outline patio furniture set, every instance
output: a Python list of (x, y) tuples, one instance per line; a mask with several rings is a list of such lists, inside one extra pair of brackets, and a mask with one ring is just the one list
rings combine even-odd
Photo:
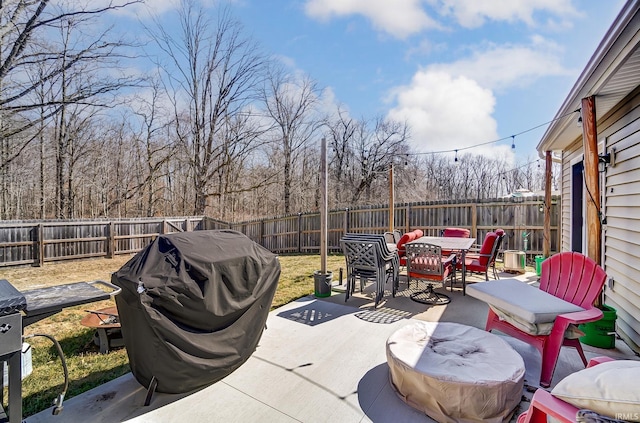
[(457, 278), (457, 271), (461, 271), (462, 292), (466, 293), (466, 272), (484, 273), (486, 281), (489, 279), (489, 270), (493, 269), (494, 278), (498, 278), (494, 263), (505, 232), (501, 229), (487, 233), (482, 244), (473, 251), (476, 238), (469, 238), (469, 230), (461, 228), (449, 228), (444, 230), (441, 237), (425, 236), (422, 230), (416, 229), (401, 236), (397, 233), (373, 234), (347, 233), (340, 240), (346, 262), (347, 276), (346, 301), (355, 290), (355, 283), (358, 279), (362, 290), (366, 281), (373, 281), (376, 285), (374, 299), (376, 308), (384, 296), (386, 282), (391, 280), (392, 297), (396, 294), (399, 284), (400, 267), (406, 268), (408, 287), (413, 280), (417, 286), (420, 281), (425, 282), (425, 289), (416, 291), (412, 295), (412, 299), (427, 304), (445, 304), (451, 300), (445, 294), (437, 293), (433, 289), (435, 281), (443, 284), (449, 278), (451, 291)]
[[(477, 253), (470, 252), (475, 241), (466, 229), (444, 232), (442, 237), (426, 237), (418, 230), (403, 234), (370, 235), (348, 234), (341, 241), (347, 265), (346, 301), (354, 292), (356, 279), (360, 279), (362, 289), (367, 279), (376, 281), (375, 308), (382, 299), (386, 280), (391, 280), (393, 297), (398, 290), (400, 267), (405, 267), (408, 290), (414, 280), (417, 287), (409, 294), (412, 300), (431, 305), (443, 305), (451, 301), (450, 296), (434, 291), (434, 282), (444, 285), (448, 278), (452, 292), (457, 270), (461, 271), (462, 291), (489, 305), (485, 331), (467, 326), (451, 323), (419, 321), (401, 328), (387, 340), (387, 356), (391, 382), (397, 394), (410, 405), (438, 421), (503, 421), (512, 414), (521, 397), (524, 380), (524, 363), (519, 354), (500, 337), (490, 332), (496, 330), (532, 345), (540, 352), (542, 358), (540, 386), (549, 388), (562, 346), (569, 346), (576, 349), (588, 371), (593, 372), (592, 366), (608, 360), (602, 357), (588, 364), (578, 337), (583, 336), (576, 325), (599, 320), (604, 313), (593, 304), (603, 288), (607, 275), (597, 263), (580, 253), (566, 252), (555, 254), (542, 263), (539, 288), (514, 279), (499, 280), (494, 263), (505, 231), (499, 230), (487, 233)], [(564, 422), (577, 421), (576, 412), (582, 408), (590, 409), (579, 414), (580, 421), (608, 421), (624, 418), (640, 422), (640, 393), (629, 387), (633, 393), (612, 389), (604, 376), (625, 372), (623, 380), (640, 377), (640, 361), (618, 360), (613, 364), (599, 365), (598, 378), (594, 379), (577, 372), (567, 378), (582, 378), (581, 386), (586, 393), (574, 393), (571, 387), (575, 382), (560, 383), (551, 394), (541, 388), (535, 393), (530, 409), (518, 418), (520, 423), (546, 421), (547, 414)], [(467, 291), (465, 275), (469, 271), (485, 273), (485, 282), (470, 285)], [(489, 281), (489, 269), (493, 269), (494, 281)], [(419, 281), (426, 286), (418, 289)]]

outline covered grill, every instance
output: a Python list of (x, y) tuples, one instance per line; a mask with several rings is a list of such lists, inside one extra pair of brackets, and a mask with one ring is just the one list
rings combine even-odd
[(150, 388), (157, 382), (156, 391), (168, 393), (185, 393), (205, 386), (224, 378), (247, 360), (254, 351), (261, 336), (276, 289), (280, 273), (278, 257), (239, 232), (228, 230), (217, 230), (168, 234), (159, 236), (146, 248), (134, 257), (112, 276), (112, 282), (123, 290), (116, 298), (122, 333), (133, 375), (143, 385)]

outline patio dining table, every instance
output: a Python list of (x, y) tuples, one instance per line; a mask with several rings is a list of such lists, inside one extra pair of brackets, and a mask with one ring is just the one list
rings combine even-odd
[(456, 251), (461, 253), (462, 273), (462, 277), (463, 295), (466, 295), (466, 271), (465, 260), (466, 252), (473, 246), (476, 241), (476, 238), (445, 237), (444, 237), (424, 236), (415, 240), (408, 243), (408, 244), (415, 243), (426, 243), (438, 246), (443, 250)]

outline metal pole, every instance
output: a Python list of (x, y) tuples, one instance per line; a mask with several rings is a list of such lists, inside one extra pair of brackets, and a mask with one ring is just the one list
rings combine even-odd
[(393, 164), (391, 164), (389, 171), (389, 232), (394, 232), (394, 204), (395, 200), (394, 189), (394, 185), (393, 176), (394, 178)]
[(327, 259), (327, 228), (328, 224), (327, 213), (328, 206), (327, 197), (327, 171), (328, 173), (327, 164), (327, 152), (326, 139), (323, 137), (321, 141), (321, 165), (320, 180), (321, 188), (320, 186), (321, 202), (320, 216), (321, 222), (320, 221), (321, 231), (320, 244), (321, 260), (321, 271), (322, 275), (326, 275)]

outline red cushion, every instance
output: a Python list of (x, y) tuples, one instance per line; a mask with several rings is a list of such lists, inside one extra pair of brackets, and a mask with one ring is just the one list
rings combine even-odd
[(408, 242), (412, 241), (416, 239), (416, 234), (413, 232), (408, 232), (403, 235), (400, 239), (397, 244), (397, 248), (399, 252), (400, 255), (404, 255), (405, 249), (404, 245)]
[(479, 264), (482, 266), (486, 266), (489, 260), (489, 256), (493, 249), (494, 244), (498, 236), (495, 232), (488, 232), (486, 235), (480, 250), (479, 253)]
[(416, 239), (422, 237), (424, 234), (422, 230), (420, 229), (416, 229), (413, 231), (416, 235)]
[(470, 230), (462, 228), (446, 228), (443, 232), (443, 236), (446, 237), (455, 237), (468, 238), (470, 235)]

